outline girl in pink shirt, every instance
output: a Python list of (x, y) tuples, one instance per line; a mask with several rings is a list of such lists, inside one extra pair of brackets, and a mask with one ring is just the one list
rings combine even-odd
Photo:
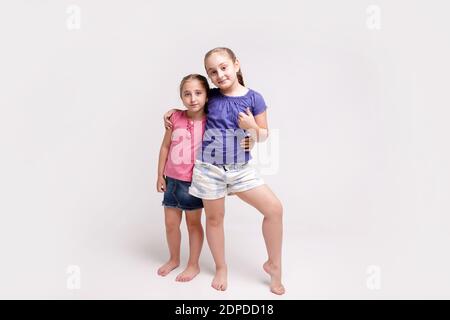
[(197, 151), (201, 145), (206, 121), (205, 108), (209, 86), (206, 78), (197, 74), (192, 74), (183, 78), (180, 85), (180, 96), (187, 110), (179, 110), (172, 115), (172, 128), (166, 128), (159, 155), (157, 186), (157, 192), (164, 192), (163, 202), (165, 217), (166, 234), (170, 256), (169, 260), (159, 268), (157, 273), (164, 277), (180, 265), (180, 249), (181, 237), (180, 226), (183, 209), (186, 214), (186, 222), (188, 230), (190, 250), (188, 263), (186, 269), (176, 277), (176, 281), (186, 282), (191, 280), (200, 272), (199, 259), (203, 243), (204, 236), (201, 218), (203, 204), (201, 199), (190, 195), (188, 191), (191, 184), (193, 169)]

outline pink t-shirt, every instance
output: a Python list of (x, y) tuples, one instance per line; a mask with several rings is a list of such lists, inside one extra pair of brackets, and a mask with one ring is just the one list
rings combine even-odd
[(180, 180), (190, 182), (192, 179), (192, 173), (197, 152), (201, 149), (202, 140), (206, 122), (206, 115), (200, 120), (193, 120), (188, 118), (186, 110), (173, 113), (170, 119), (173, 125), (171, 141), (167, 162), (165, 163), (164, 175)]

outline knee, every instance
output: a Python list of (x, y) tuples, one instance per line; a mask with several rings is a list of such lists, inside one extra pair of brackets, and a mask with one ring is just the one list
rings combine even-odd
[(223, 225), (223, 214), (211, 214), (206, 216), (206, 224), (211, 227), (219, 227)]
[(272, 201), (268, 204), (267, 205), (264, 214), (267, 218), (268, 217), (279, 219), (282, 219), (283, 213), (283, 206), (281, 202), (277, 199), (273, 201)]
[(189, 231), (197, 230), (202, 228), (201, 219), (186, 219), (186, 224)]
[(166, 219), (165, 223), (167, 232), (171, 232), (179, 230), (180, 226), (180, 221), (176, 219)]

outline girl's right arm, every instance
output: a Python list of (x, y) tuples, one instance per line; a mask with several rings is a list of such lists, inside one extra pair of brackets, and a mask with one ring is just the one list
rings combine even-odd
[(164, 125), (166, 129), (170, 128), (171, 130), (172, 126), (172, 122), (170, 120), (171, 115), (175, 112), (178, 111), (183, 111), (180, 109), (171, 109), (163, 115), (163, 117)]
[(166, 128), (163, 140), (161, 146), (159, 154), (158, 168), (157, 177), (157, 192), (165, 192), (166, 190), (166, 184), (164, 176), (164, 170), (165, 166), (168, 156), (170, 148), (172, 132), (173, 131), (170, 127), (169, 129)]

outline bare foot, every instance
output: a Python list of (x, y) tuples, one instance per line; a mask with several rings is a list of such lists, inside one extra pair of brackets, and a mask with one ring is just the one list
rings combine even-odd
[(219, 268), (216, 269), (216, 273), (213, 279), (211, 286), (215, 289), (219, 291), (225, 291), (227, 288), (227, 266)]
[(171, 271), (179, 266), (179, 262), (173, 260), (169, 260), (168, 262), (163, 265), (158, 269), (157, 274), (161, 276), (164, 276), (168, 275)]
[(198, 265), (188, 265), (184, 271), (177, 276), (175, 280), (181, 282), (187, 282), (192, 280), (200, 271), (200, 269)]
[(266, 261), (263, 266), (263, 268), (271, 277), (270, 289), (272, 293), (279, 295), (281, 295), (285, 293), (285, 289), (281, 282), (281, 268), (276, 266), (269, 261)]

